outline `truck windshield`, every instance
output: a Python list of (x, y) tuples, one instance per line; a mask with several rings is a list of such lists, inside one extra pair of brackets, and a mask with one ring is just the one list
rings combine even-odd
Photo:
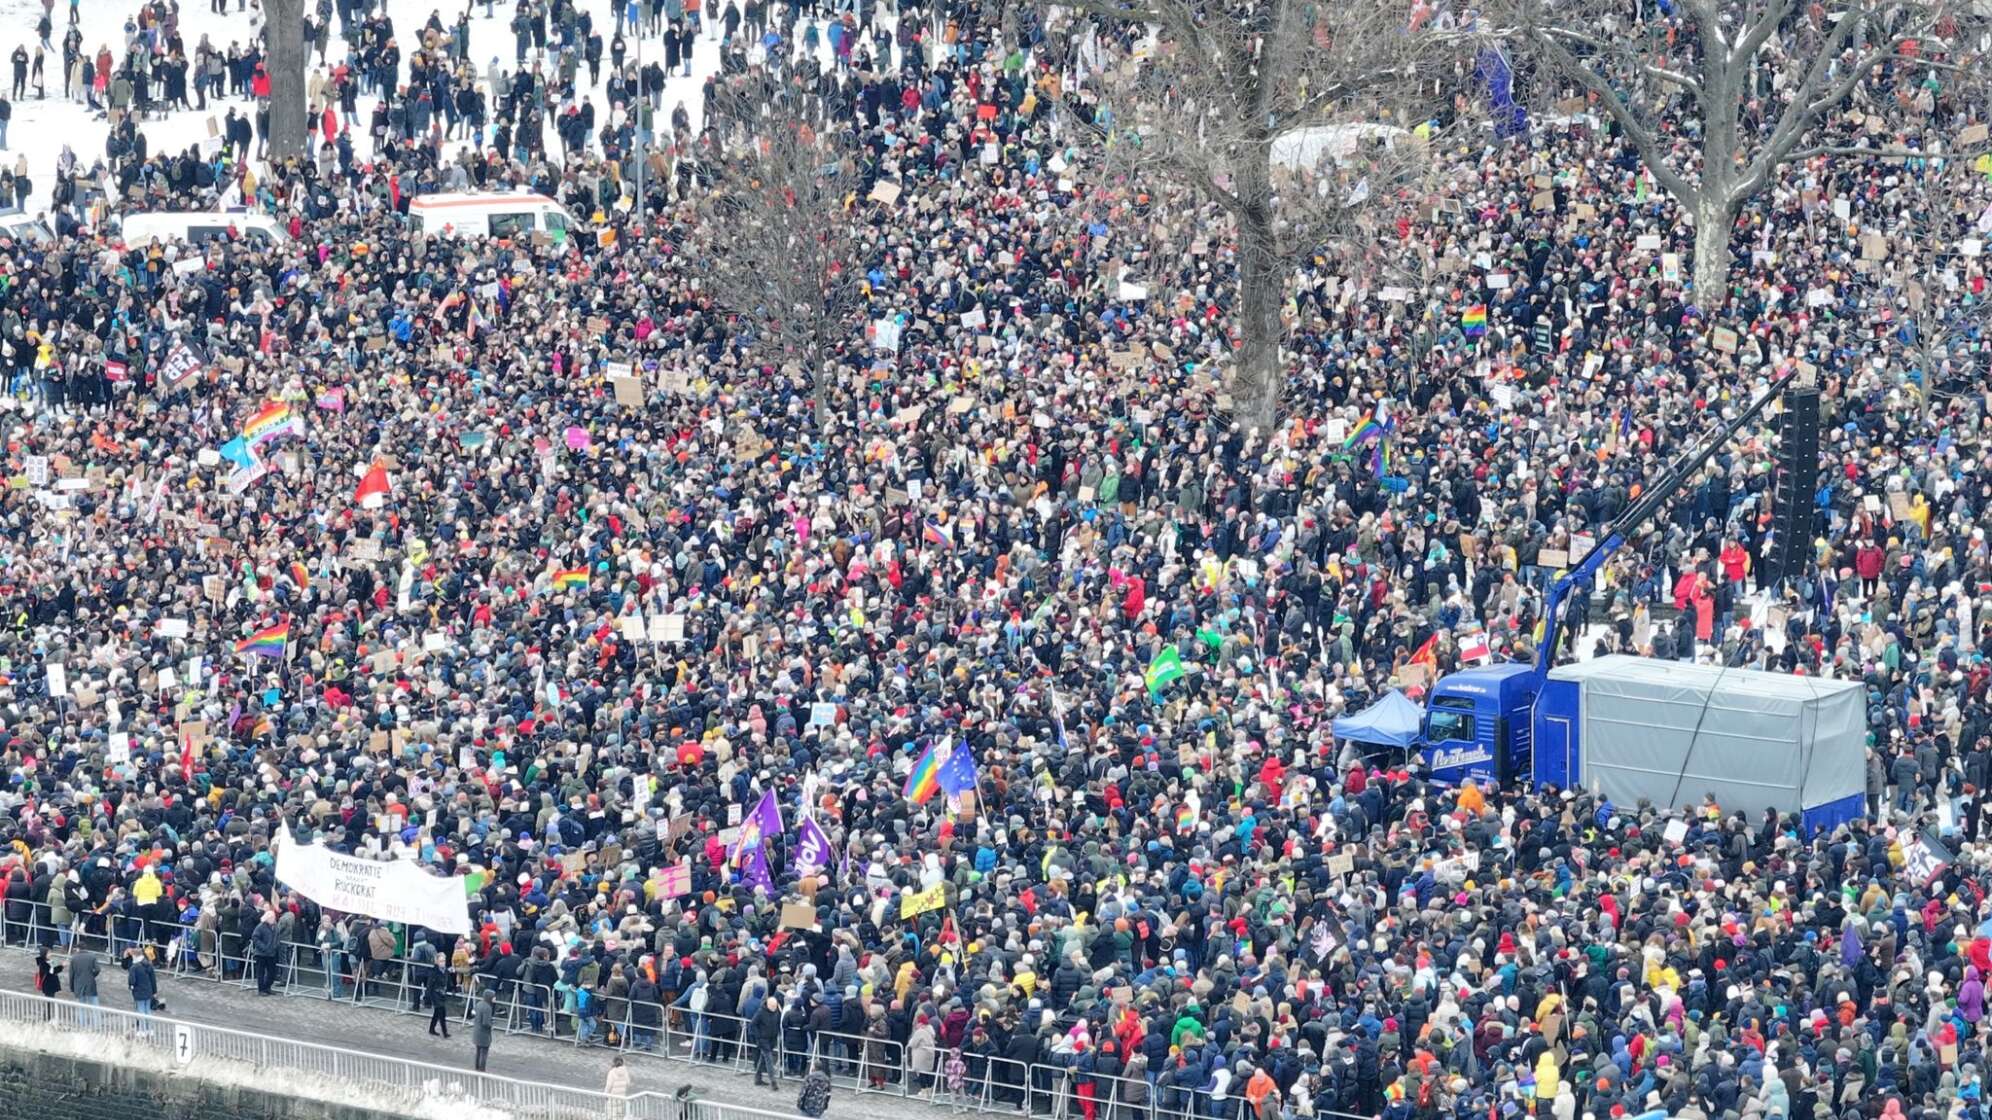
[(1443, 709), (1436, 709), (1431, 712), (1428, 722), (1427, 739), (1434, 742), (1455, 741), (1459, 740), (1472, 741), (1476, 739), (1476, 721), (1472, 713)]

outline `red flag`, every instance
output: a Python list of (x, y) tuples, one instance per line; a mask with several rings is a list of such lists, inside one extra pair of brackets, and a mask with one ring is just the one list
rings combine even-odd
[(191, 781), (193, 773), (194, 758), (190, 732), (183, 728), (181, 733), (183, 747), (180, 760), (180, 766), (186, 780)]
[(380, 463), (375, 463), (368, 470), (362, 479), (355, 493), (354, 502), (367, 510), (377, 508), (384, 504), (392, 492), (386, 469)]
[(1437, 635), (1435, 633), (1427, 639), (1409, 659), (1409, 664), (1424, 664), (1436, 669), (1436, 659), (1435, 646)]

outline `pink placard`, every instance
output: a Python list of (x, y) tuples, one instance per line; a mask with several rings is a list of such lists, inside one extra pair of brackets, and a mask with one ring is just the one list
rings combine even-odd
[(659, 868), (659, 895), (675, 899), (691, 892), (691, 868), (687, 862)]

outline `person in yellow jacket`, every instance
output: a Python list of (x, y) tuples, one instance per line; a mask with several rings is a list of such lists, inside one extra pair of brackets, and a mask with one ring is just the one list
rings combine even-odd
[(1561, 1079), (1554, 1051), (1546, 1049), (1539, 1057), (1535, 1069), (1534, 1097), (1536, 1110), (1540, 1113), (1545, 1112), (1556, 1096)]
[(132, 890), (133, 899), (138, 905), (148, 906), (157, 901), (163, 892), (163, 887), (152, 867), (148, 866)]

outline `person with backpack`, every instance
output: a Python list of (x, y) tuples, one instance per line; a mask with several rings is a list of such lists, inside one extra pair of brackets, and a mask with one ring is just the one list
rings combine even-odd
[(831, 1093), (831, 1080), (821, 1061), (815, 1061), (803, 1080), (796, 1104), (797, 1110), (804, 1116), (813, 1118), (823, 1116), (827, 1110)]

